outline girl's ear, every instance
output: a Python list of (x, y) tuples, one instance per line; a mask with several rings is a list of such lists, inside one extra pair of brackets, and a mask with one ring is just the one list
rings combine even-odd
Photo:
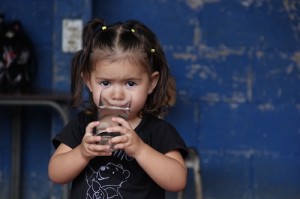
[(152, 73), (150, 79), (150, 83), (148, 91), (148, 94), (151, 94), (156, 86), (160, 75), (158, 71), (156, 71)]
[(82, 73), (81, 72), (81, 77), (85, 83), (88, 88), (89, 88), (90, 92), (92, 92), (92, 89), (90, 81), (88, 77)]

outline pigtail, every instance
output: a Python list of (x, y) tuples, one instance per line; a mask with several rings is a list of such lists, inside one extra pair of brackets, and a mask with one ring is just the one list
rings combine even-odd
[(168, 109), (169, 107), (174, 105), (176, 100), (176, 85), (175, 80), (171, 75), (170, 69), (168, 64), (166, 58), (165, 54), (158, 40), (156, 40), (155, 44), (156, 44), (155, 51), (153, 54), (153, 64), (157, 66), (159, 68), (158, 70), (160, 73), (160, 78), (157, 84), (156, 88), (160, 89), (155, 93), (159, 96), (165, 96), (162, 100), (163, 107)]
[(72, 60), (71, 71), (71, 91), (72, 99), (71, 103), (73, 107), (78, 107), (80, 103), (82, 94), (82, 88), (84, 84), (83, 80), (81, 76), (81, 64), (82, 54), (82, 50), (79, 50), (74, 56)]
[(89, 67), (92, 67), (90, 61), (90, 55), (91, 55), (93, 51), (94, 41), (96, 36), (99, 31), (105, 27), (106, 27), (104, 21), (101, 19), (93, 19), (88, 22), (84, 29), (83, 36), (83, 49), (82, 47), (83, 52), (82, 65), (83, 69), (82, 71), (83, 75), (88, 75), (89, 77), (89, 73), (91, 68)]
[(92, 53), (94, 38), (98, 31), (98, 27), (103, 27), (104, 25), (104, 21), (100, 19), (94, 19), (90, 21), (89, 21), (84, 28), (83, 33), (83, 43), (82, 50), (79, 50), (74, 56), (72, 60), (71, 75), (71, 86), (72, 102), (72, 106), (74, 107), (78, 107), (81, 105), (82, 99), (83, 90), (85, 86), (85, 82), (84, 80), (85, 78), (89, 78), (92, 65), (90, 62), (90, 54)]
[(83, 37), (83, 50), (86, 51), (91, 51), (92, 46), (93, 48), (94, 39), (98, 33), (102, 30), (106, 29), (105, 23), (104, 20), (100, 19), (91, 19), (84, 28)]
[(170, 70), (168, 65), (166, 59), (165, 55), (160, 45), (157, 40), (155, 47), (155, 52), (152, 53), (153, 64), (157, 69), (158, 73), (159, 71), (160, 76), (158, 80), (157, 85), (150, 97), (150, 101), (151, 100), (155, 102), (154, 107), (156, 108), (157, 114), (161, 115), (168, 111), (170, 107), (174, 105), (176, 100), (176, 93), (175, 89), (176, 83), (175, 85), (175, 80), (170, 74)]

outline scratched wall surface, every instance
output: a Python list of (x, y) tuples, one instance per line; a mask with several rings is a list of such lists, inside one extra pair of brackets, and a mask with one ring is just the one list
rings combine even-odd
[[(4, 0), (0, 5), (0, 11), (5, 13), (9, 20), (21, 18), (27, 31), (31, 34), (38, 52), (39, 74), (35, 82), (36, 87), (69, 91), (69, 64), (72, 53), (61, 53), (61, 22), (63, 18), (81, 19), (85, 22), (92, 16), (102, 17), (111, 22), (133, 18), (141, 20), (157, 34), (165, 50), (173, 74), (177, 80), (177, 103), (166, 119), (176, 126), (188, 145), (197, 148), (201, 158), (201, 167), (204, 195), (205, 199), (298, 199), (300, 194), (300, 122), (300, 2), (296, 0), (152, 0), (145, 1), (131, 0), (61, 1), (57, 0), (50, 2), (34, 0), (25, 3), (20, 0)], [(34, 110), (37, 116), (32, 116), (31, 110), (25, 110), (26, 119), (23, 125), (27, 136), (24, 140), (24, 162), (22, 186), (22, 198), (59, 198), (59, 190), (47, 180), (47, 161), (52, 150), (48, 139), (61, 128), (61, 122), (55, 114), (44, 115), (38, 110)], [(11, 138), (2, 132), (10, 131), (10, 123), (9, 110), (1, 109), (0, 120), (6, 122), (1, 122), (0, 147), (0, 195), (9, 196), (10, 148), (9, 143)], [(193, 198), (192, 181), (189, 180), (187, 198)], [(46, 137), (40, 135), (46, 126), (49, 132)], [(43, 157), (37, 162), (38, 157)], [(43, 189), (37, 188), (42, 185)]]

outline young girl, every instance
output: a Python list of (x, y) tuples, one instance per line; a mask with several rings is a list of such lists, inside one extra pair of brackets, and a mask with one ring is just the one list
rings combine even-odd
[[(91, 198), (136, 199), (156, 199), (165, 198), (165, 190), (175, 192), (183, 190), (186, 184), (187, 172), (184, 160), (187, 150), (184, 142), (174, 127), (159, 117), (169, 106), (173, 91), (170, 83), (169, 70), (162, 48), (154, 33), (141, 23), (137, 21), (131, 20), (124, 23), (118, 23), (106, 26), (104, 21), (99, 19), (93, 19), (85, 26), (83, 34), (83, 48), (74, 57), (72, 65), (72, 86), (73, 106), (78, 107), (81, 102), (82, 90), (85, 84), (88, 89), (90, 106), (80, 113), (71, 121), (63, 129), (53, 140), (56, 150), (49, 162), (49, 177), (53, 182), (62, 184), (72, 182), (70, 198), (75, 199)], [(112, 120), (120, 125), (106, 128), (106, 132), (119, 132), (122, 134), (111, 139), (111, 143), (114, 144), (114, 151), (110, 150), (109, 145), (98, 145), (101, 137), (93, 134), (94, 130), (100, 123), (97, 119), (97, 106), (99, 102), (99, 95), (104, 88), (108, 93), (111, 104), (123, 104), (126, 94), (130, 93), (132, 99), (130, 113), (128, 120), (115, 116)]]

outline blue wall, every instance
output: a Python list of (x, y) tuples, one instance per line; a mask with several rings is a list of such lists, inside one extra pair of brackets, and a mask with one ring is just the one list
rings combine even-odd
[[(223, 0), (182, 0), (116, 1), (67, 0), (39, 1), (4, 0), (0, 5), (0, 11), (5, 14), (7, 20), (21, 19), (25, 29), (30, 35), (36, 47), (39, 69), (35, 87), (69, 91), (69, 76), (71, 53), (62, 53), (61, 48), (61, 27), (62, 19), (82, 19), (85, 23), (91, 16), (104, 17), (109, 22), (134, 18), (139, 19), (156, 32), (163, 45), (173, 73), (177, 80), (177, 104), (167, 118), (178, 128), (188, 145), (196, 147), (201, 157), (201, 164), (204, 195), (206, 199), (298, 199), (300, 195), (300, 80), (300, 2), (296, 0), (277, 0), (271, 1), (255, 0), (251, 1)], [(22, 193), (24, 198), (47, 198), (51, 195), (58, 197), (57, 188), (47, 181), (47, 162), (53, 150), (49, 138), (61, 128), (61, 122), (55, 112), (47, 114), (38, 110), (25, 110), (23, 126), (25, 130), (24, 143)], [(10, 116), (10, 110), (2, 108), (0, 114), (0, 194), (7, 199), (9, 194), (10, 166)], [(29, 112), (35, 111), (36, 116), (32, 116)]]

